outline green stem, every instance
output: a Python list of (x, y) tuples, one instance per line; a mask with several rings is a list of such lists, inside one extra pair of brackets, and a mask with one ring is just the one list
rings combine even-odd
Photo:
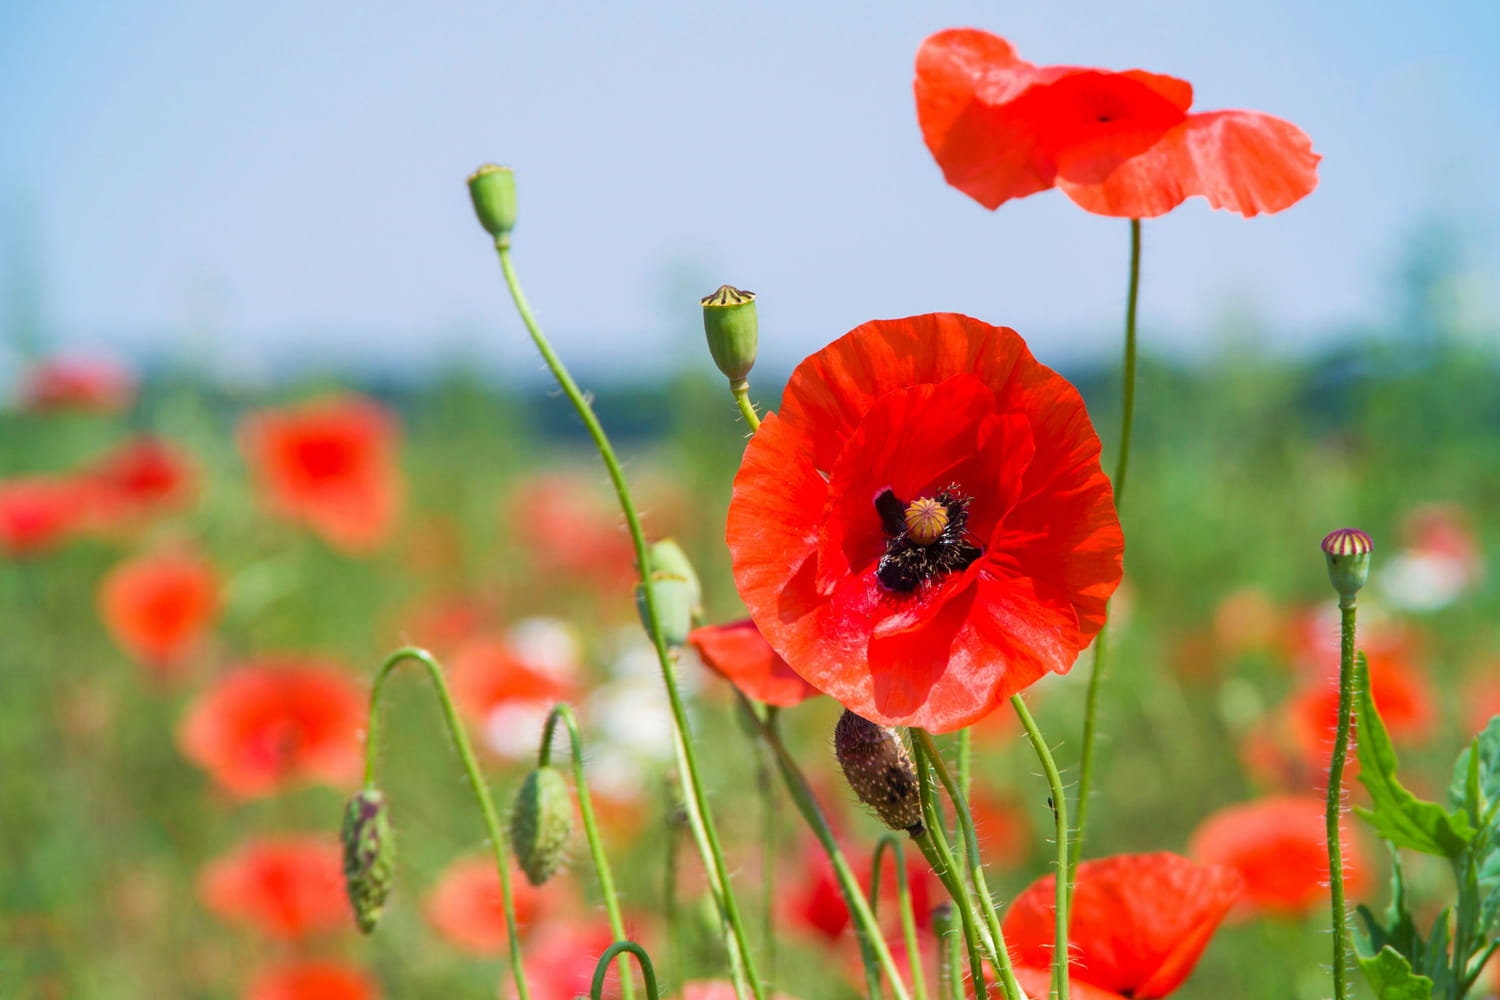
[(1057, 857), (1055, 932), (1053, 981), (1058, 1000), (1068, 1000), (1070, 988), (1069, 951), (1069, 907), (1071, 895), (1069, 849), (1070, 844), (1066, 796), (1060, 773), (1045, 740), (1021, 697), (1018, 693), (1011, 698), (1011, 703), (1026, 732), (1045, 773), (1053, 803)]
[(611, 961), (618, 957), (623, 965), (626, 953), (634, 956), (639, 964), (646, 987), (648, 1000), (659, 1000), (659, 992), (653, 965), (645, 949), (635, 942), (627, 940), (617, 940), (606, 949), (596, 964), (590, 991), (591, 1000), (601, 1000), (604, 982)]
[(915, 1000), (926, 1000), (925, 974), (922, 963), (904, 854), (895, 834), (887, 833), (878, 841), (873, 855), (870, 896), (872, 915), (876, 913), (880, 896), (879, 888), (882, 872), (883, 855), (888, 848), (893, 858), (897, 885), (899, 913), (912, 976)]
[[(777, 965), (776, 914), (776, 871), (778, 854), (778, 815), (771, 771), (771, 762), (764, 747), (756, 747), (756, 782), (762, 810), (762, 936), (769, 978), (775, 982)], [(774, 727), (778, 709), (774, 706), (767, 706), (767, 725)]]
[[(1134, 418), (1137, 357), (1137, 311), (1140, 283), (1141, 221), (1133, 218), (1130, 222), (1130, 258), (1126, 308), (1120, 441), (1113, 483), (1114, 500), (1117, 512), (1121, 509), (1128, 470)], [(1090, 675), (1086, 695), (1077, 798), (1077, 825), (1067, 873), (1069, 884), (1082, 854), (1093, 778), (1099, 692), (1107, 664), (1107, 626), (1101, 628), (1095, 639)]]
[(748, 382), (745, 378), (731, 382), (731, 388), (734, 398), (744, 420), (752, 432), (758, 429), (761, 422), (753, 404), (749, 398)]
[(979, 898), (981, 908), (994, 948), (994, 952), (1002, 982), (1008, 996), (1013, 1000), (1024, 999), (1015, 977), (1004, 939), (1001, 922), (986, 880), (971, 811), (962, 787), (949, 770), (931, 735), (922, 729), (911, 729), (949, 796), (964, 840), (969, 876), (974, 892)]
[[(804, 819), (817, 838), (834, 869), (839, 886), (861, 939), (862, 949), (866, 943), (880, 969), (889, 980), (898, 1000), (911, 1000), (871, 909), (802, 771), (782, 741), (773, 716), (769, 721), (763, 720), (750, 707), (748, 714), (757, 724), (762, 738), (772, 751), (789, 793)], [(743, 695), (736, 692), (743, 703), (749, 706)], [(867, 957), (867, 976), (870, 971)]]
[(364, 784), (368, 788), (374, 787), (375, 765), (382, 729), (379, 705), (386, 680), (398, 664), (413, 660), (425, 668), (438, 696), (449, 735), (461, 761), (482, 816), (500, 883), (510, 962), (519, 1000), (528, 1000), (529, 991), (521, 956), (510, 877), (507, 840), (501, 829), (496, 809), (449, 691), (440, 664), (425, 650), (414, 647), (403, 647), (389, 655), (378, 670), (371, 691), (369, 719), (366, 739)]
[(1348, 933), (1340, 824), (1343, 802), (1343, 775), (1351, 729), (1355, 674), (1356, 603), (1354, 596), (1340, 598), (1341, 636), (1338, 717), (1330, 765), (1325, 811), (1327, 846), (1329, 861), (1331, 917), (1333, 936), (1333, 966), (1334, 1000), (1347, 1000), (1349, 993), (1347, 981), (1348, 952), (1347, 937)]
[[(641, 587), (650, 636), (656, 651), (673, 721), (674, 748), (686, 791), (685, 804), (710, 885), (730, 933), (742, 972), (756, 1000), (766, 1000), (765, 988), (755, 970), (753, 956), (723, 854), (707, 803), (695, 756), (687, 716), (675, 675), (675, 668), (661, 626), (654, 586)], [(609, 475), (630, 534), (641, 578), (649, 581), (652, 567), (642, 524), (615, 452), (591, 407), (536, 322), (512, 265), (508, 235), (495, 238), (495, 245), (506, 284), (522, 320), (540, 354), (587, 429)]]
[[(554, 706), (545, 723), (538, 756), (538, 767), (549, 767), (554, 732), (560, 721), (566, 726), (569, 736), (575, 790), (578, 797), (579, 810), (612, 932), (617, 939), (626, 939), (626, 931), (610, 867), (598, 829), (584, 768), (583, 745), (576, 717), (568, 704), (561, 703)], [(628, 959), (622, 956), (619, 961), (623, 1000), (634, 1000), (634, 983), (628, 968)]]
[(958, 746), (957, 780), (965, 800), (970, 797), (972, 788), (972, 759), (973, 755), (972, 740), (972, 729), (967, 727), (959, 731), (957, 742)]
[(934, 930), (938, 937), (939, 951), (939, 987), (943, 994), (943, 1000), (964, 1000), (962, 974), (961, 933), (954, 923), (953, 904), (945, 903), (934, 909), (932, 918)]

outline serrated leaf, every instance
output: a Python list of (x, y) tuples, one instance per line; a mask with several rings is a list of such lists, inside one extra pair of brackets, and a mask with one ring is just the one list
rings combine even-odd
[(1420, 799), (1404, 787), (1397, 778), (1398, 761), (1385, 726), (1378, 713), (1369, 689), (1367, 664), (1362, 653), (1357, 658), (1355, 683), (1359, 726), (1357, 753), (1361, 766), (1359, 779), (1369, 792), (1373, 809), (1355, 809), (1383, 838), (1396, 846), (1451, 859), (1462, 853), (1476, 833), (1463, 810), (1449, 813), (1436, 803)]
[(1414, 973), (1406, 958), (1388, 946), (1372, 957), (1360, 957), (1358, 961), (1378, 1000), (1433, 1000), (1434, 983), (1431, 979)]

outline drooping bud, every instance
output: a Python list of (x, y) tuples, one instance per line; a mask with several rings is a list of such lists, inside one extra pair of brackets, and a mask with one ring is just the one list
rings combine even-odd
[(346, 889), (359, 929), (368, 935), (376, 927), (389, 894), (394, 874), (395, 842), (389, 820), (386, 797), (378, 789), (366, 788), (352, 796), (346, 805), (341, 831), (344, 873)]
[(752, 368), (757, 358), (758, 324), (754, 293), (732, 287), (726, 284), (699, 301), (703, 308), (704, 325), (709, 348), (717, 367), (733, 383), (742, 383)]
[(511, 169), (493, 164), (485, 164), (468, 177), (467, 181), (475, 211), (481, 225), (489, 234), (497, 239), (508, 235), (515, 226), (517, 203), (514, 175)]
[(531, 885), (540, 886), (550, 879), (562, 864), (572, 832), (573, 814), (571, 798), (564, 777), (555, 767), (541, 766), (528, 773), (518, 792), (510, 813), (510, 839), (519, 864)]
[(921, 835), (923, 827), (917, 775), (909, 753), (895, 730), (878, 725), (845, 709), (836, 726), (834, 738), (836, 755), (848, 783), (862, 802), (871, 807), (890, 829), (906, 831), (915, 837)]
[(644, 589), (650, 585), (658, 619), (668, 646), (680, 646), (684, 643), (701, 608), (701, 587), (697, 576), (685, 554), (675, 542), (669, 539), (655, 543), (650, 550), (651, 573), (636, 587), (636, 603), (643, 626), (649, 634), (651, 629)]
[(1370, 536), (1364, 532), (1353, 528), (1341, 528), (1330, 533), (1322, 540), (1321, 547), (1325, 554), (1331, 584), (1343, 602), (1351, 602), (1368, 579), (1370, 558), (1373, 549), (1373, 542)]

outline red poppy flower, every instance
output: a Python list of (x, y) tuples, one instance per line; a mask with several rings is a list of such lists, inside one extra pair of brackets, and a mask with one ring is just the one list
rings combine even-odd
[(777, 414), (769, 415), (750, 442), (734, 484), (726, 531), (737, 587), (762, 635), (799, 675), (858, 714), (881, 725), (914, 725), (939, 733), (967, 726), (1048, 672), (1065, 673), (1103, 625), (1106, 601), (1120, 581), (1123, 540), (1108, 480), (1099, 466), (1100, 446), (1076, 389), (1036, 361), (1016, 332), (950, 313), (866, 323), (807, 359), (794, 371)]
[(53, 549), (78, 529), (86, 512), (84, 494), (75, 481), (56, 477), (34, 476), (0, 480), (0, 554), (14, 558), (37, 555)]
[[(1201, 861), (1238, 870), (1246, 885), (1240, 908), (1244, 911), (1299, 916), (1327, 904), (1329, 869), (1326, 847), (1325, 801), (1313, 795), (1283, 795), (1228, 806), (1212, 814), (1201, 823), (1190, 839), (1190, 854)], [(1346, 890), (1357, 899), (1366, 888), (1368, 869), (1357, 844), (1344, 829), (1342, 840)]]
[(310, 658), (280, 657), (252, 661), (227, 674), (193, 703), (179, 728), (178, 741), (182, 752), (229, 792), (244, 797), (266, 795), (305, 781), (320, 781), (343, 786), (357, 779), (364, 759), (359, 733), (364, 723), (365, 697), (359, 685), (341, 670)]
[[(446, 869), (427, 901), (426, 912), (429, 921), (441, 936), (456, 947), (475, 955), (497, 955), (504, 951), (508, 941), (499, 876), (495, 869), (493, 857), (475, 857), (455, 861)], [(510, 881), (518, 931), (524, 934), (536, 917), (543, 893), (517, 874)]]
[(527, 551), (536, 574), (552, 579), (580, 582), (615, 592), (636, 582), (634, 550), (617, 507), (588, 477), (552, 472), (523, 481), (508, 500), (506, 513), (512, 537)]
[(198, 882), (199, 896), (206, 908), (227, 921), (243, 924), (276, 939), (294, 941), (322, 932), (353, 926), (343, 888), (341, 848), (335, 839), (316, 834), (252, 840), (206, 866)]
[(340, 964), (326, 961), (305, 961), (277, 967), (263, 972), (255, 979), (245, 995), (245, 1000), (378, 1000), (380, 992), (373, 980), (363, 971)]
[(42, 361), (24, 375), (20, 391), (21, 408), (38, 412), (74, 411), (107, 414), (117, 413), (128, 408), (135, 400), (136, 382), (130, 371), (116, 361), (100, 356), (58, 356)]
[[(1197, 863), (1167, 852), (1111, 856), (1078, 865), (1069, 942), (1071, 975), (1083, 983), (1140, 1000), (1167, 996), (1187, 978), (1217, 927), (1242, 892), (1242, 879), (1233, 869)], [(1014, 900), (1005, 917), (1002, 929), (1016, 965), (1039, 969), (1049, 968), (1054, 944), (1055, 876), (1048, 876), (1032, 884)]]
[(1164, 215), (1188, 197), (1201, 195), (1213, 206), (1248, 216), (1285, 209), (1314, 190), (1318, 157), (1305, 133), (1289, 122), (1261, 113), (1240, 110), (1191, 113), (1192, 87), (1186, 81), (1137, 70), (1118, 72), (1067, 66), (1039, 67), (1020, 59), (1006, 40), (976, 29), (952, 29), (926, 38), (917, 55), (915, 89), (919, 122), (926, 142), (949, 183), (992, 210), (1008, 200), (1057, 187), (1083, 209), (1098, 214), (1139, 219)]
[[(1028, 1000), (1048, 1000), (1052, 997), (1050, 968), (1037, 968), (1018, 966), (1013, 969), (1018, 983)], [(1129, 998), (1113, 991), (1096, 987), (1075, 978), (1070, 978), (1070, 997), (1074, 1000), (1129, 1000)], [(991, 990), (991, 996), (996, 995), (996, 991)]]
[[(780, 897), (780, 911), (784, 920), (796, 926), (815, 933), (830, 942), (838, 940), (851, 927), (851, 918), (831, 863), (823, 849), (809, 840), (803, 845), (802, 856), (803, 872)], [(907, 885), (918, 927), (930, 926), (931, 912), (941, 891), (936, 877), (928, 866), (918, 863), (907, 863)], [(886, 860), (881, 877), (881, 892), (878, 908), (881, 919), (893, 931), (899, 930), (899, 898), (894, 861)], [(873, 881), (869, 850), (845, 852), (864, 859), (863, 863), (855, 862), (857, 877), (867, 896)]]
[(190, 459), (176, 446), (160, 438), (138, 437), (125, 442), (104, 455), (83, 476), (89, 487), (89, 501), (93, 520), (105, 529), (182, 507), (191, 499), (195, 490), (196, 472)]
[(763, 638), (752, 620), (745, 619), (733, 623), (700, 627), (688, 634), (688, 642), (698, 653), (703, 662), (748, 697), (773, 706), (790, 707), (820, 693), (791, 669)]
[(397, 435), (394, 417), (373, 401), (352, 396), (326, 399), (277, 410), (264, 410), (247, 418), (241, 427), (240, 444), (258, 479), (270, 508), (281, 517), (304, 522), (334, 547), (347, 552), (369, 551), (383, 542), (394, 524), (400, 503), (401, 485), (393, 451)]
[(184, 553), (164, 553), (142, 556), (117, 565), (102, 581), (99, 593), (100, 613), (111, 636), (128, 654), (163, 672), (171, 672), (200, 643), (218, 611), (218, 583), (213, 568), (201, 559)]
[[(589, 996), (592, 979), (598, 959), (615, 940), (608, 924), (601, 920), (589, 923), (578, 920), (556, 920), (540, 925), (526, 944), (524, 963), (531, 996), (538, 998), (569, 998)], [(616, 1000), (620, 996), (618, 963), (612, 963), (605, 979), (602, 995), (606, 1000)], [(502, 997), (514, 997), (514, 982), (507, 976), (502, 984)], [(627, 935), (632, 933), (627, 920)]]
[[(1434, 695), (1426, 678), (1415, 666), (1397, 657), (1368, 657), (1368, 680), (1372, 698), (1393, 741), (1410, 744), (1421, 741), (1432, 733), (1437, 719)], [(1293, 744), (1307, 763), (1326, 768), (1335, 742), (1339, 696), (1337, 676), (1304, 687), (1287, 702), (1285, 716)]]

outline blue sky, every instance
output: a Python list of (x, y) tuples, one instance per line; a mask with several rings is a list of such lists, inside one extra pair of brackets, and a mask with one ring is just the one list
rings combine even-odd
[(951, 309), (1017, 327), (1053, 363), (1117, 351), (1127, 234), (1124, 222), (1086, 215), (1053, 191), (988, 212), (946, 185), (919, 139), (911, 96), (912, 56), (927, 33), (967, 24), (1004, 34), (1033, 62), (1146, 68), (1191, 80), (1198, 108), (1247, 107), (1283, 116), (1305, 128), (1324, 157), (1319, 190), (1284, 214), (1247, 221), (1193, 201), (1146, 227), (1143, 326), (1149, 347), (1192, 354), (1210, 350), (1229, 316), (1260, 318), (1276, 344), (1296, 348), (1322, 332), (1379, 321), (1394, 303), (1390, 280), (1402, 239), (1426, 217), (1448, 217), (1480, 249), (1478, 288), (1494, 288), (1500, 153), (1500, 5), (1486, 0), (1432, 4), (1178, 2), (753, 4), (615, 3), (137, 3), (24, 0), (0, 6), (0, 210), (10, 235), (0, 245), (0, 321), (14, 313), (18, 270), (35, 270), (48, 329), (66, 344), (105, 344), (129, 356), (193, 349), (249, 365), (257, 358), (393, 362), (467, 356), (528, 375), (536, 368), (467, 204), (463, 177), (487, 159), (515, 167), (522, 200), (515, 256), (533, 302), (563, 351), (594, 366), (648, 368), (695, 346), (696, 297), (727, 281), (760, 293), (764, 352), (787, 364), (865, 319)]

